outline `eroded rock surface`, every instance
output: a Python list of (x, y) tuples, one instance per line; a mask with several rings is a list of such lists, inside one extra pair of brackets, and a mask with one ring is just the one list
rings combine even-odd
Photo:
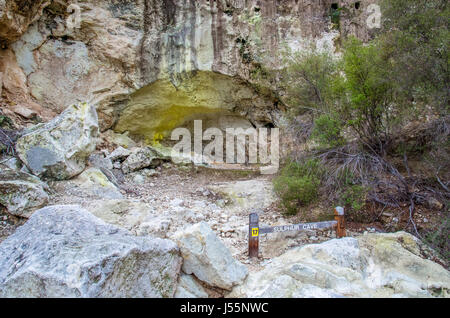
[(224, 183), (217, 185), (212, 185), (208, 187), (213, 192), (222, 196), (226, 200), (228, 200), (228, 204), (234, 205), (236, 208), (248, 210), (257, 209), (263, 209), (267, 208), (277, 200), (273, 191), (273, 186), (271, 182), (267, 180), (261, 180), (253, 179), (255, 180), (250, 180), (231, 182)]
[(30, 110), (42, 113), (36, 105), (58, 113), (75, 101), (88, 101), (97, 108), (102, 132), (112, 127), (121, 132), (127, 131), (152, 139), (155, 134), (163, 133), (184, 123), (194, 115), (199, 118), (213, 113), (240, 116), (249, 120), (258, 127), (277, 122), (282, 103), (266, 90), (255, 90), (250, 83), (261, 64), (271, 68), (281, 67), (282, 62), (280, 53), (286, 45), (293, 50), (301, 50), (313, 43), (319, 47), (334, 50), (335, 40), (351, 33), (366, 41), (373, 32), (367, 28), (366, 21), (369, 15), (366, 7), (377, 0), (360, 1), (357, 9), (351, 0), (335, 1), (348, 9), (342, 11), (340, 31), (333, 28), (330, 15), (332, 1), (289, 0), (280, 2), (270, 1), (212, 1), (150, 0), (126, 2), (105, 0), (99, 1), (88, 0), (79, 3), (79, 24), (71, 28), (68, 23), (77, 17), (73, 9), (68, 11), (70, 3), (65, 1), (21, 1), (3, 0), (0, 4), (0, 41), (12, 42), (6, 51), (15, 55), (11, 62), (20, 65), (23, 88), (20, 93), (27, 95), (27, 104), (34, 103)]
[(42, 0), (32, 1), (22, 0), (18, 1), (14, 0), (2, 0), (0, 3), (0, 42), (10, 43), (18, 39), (23, 34), (24, 34), (30, 24), (38, 19), (42, 14), (43, 9), (49, 5), (49, 1)]
[(421, 242), (411, 235), (404, 232), (390, 234), (371, 234), (353, 238), (336, 239), (319, 244), (308, 245), (290, 250), (281, 256), (274, 259), (261, 271), (250, 274), (243, 285), (236, 287), (229, 296), (234, 297), (267, 297), (271, 298), (302, 297), (449, 297), (448, 292), (450, 288), (450, 273), (441, 266), (431, 261), (421, 257)]

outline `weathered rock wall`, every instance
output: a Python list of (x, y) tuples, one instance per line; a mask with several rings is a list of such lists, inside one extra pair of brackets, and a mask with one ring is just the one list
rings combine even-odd
[[(35, 103), (57, 113), (76, 102), (89, 102), (97, 107), (102, 130), (117, 126), (117, 130), (150, 135), (162, 129), (159, 118), (175, 127), (185, 122), (184, 118), (172, 118), (171, 113), (182, 114), (187, 107), (190, 113), (202, 115), (210, 110), (225, 110), (247, 118), (256, 126), (276, 122), (279, 102), (271, 95), (258, 94), (249, 84), (252, 70), (259, 64), (280, 67), (280, 52), (285, 46), (299, 51), (311, 42), (332, 48), (340, 35), (354, 34), (363, 39), (368, 39), (371, 32), (364, 23), (367, 18), (367, 5), (376, 0), (359, 1), (358, 10), (352, 0), (289, 0), (285, 1), (263, 0), (199, 0), (128, 0), (77, 1), (80, 11), (68, 11), (71, 0), (35, 1), (25, 16), (23, 10), (26, 1), (0, 1), (0, 25), (5, 25), (0, 33), (0, 40), (7, 46), (0, 54), (13, 53), (22, 73), (16, 76), (25, 87), (19, 92), (30, 96), (24, 103), (35, 110), (39, 110)], [(349, 8), (342, 16), (339, 32), (332, 28), (330, 14), (331, 4), (338, 3)], [(14, 78), (3, 77), (3, 86), (7, 87)], [(6, 67), (7, 60), (1, 60), (0, 71)], [(153, 118), (154, 123), (149, 123), (149, 117)]]

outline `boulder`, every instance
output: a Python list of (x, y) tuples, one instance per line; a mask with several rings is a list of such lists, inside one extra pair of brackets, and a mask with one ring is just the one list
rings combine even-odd
[(193, 274), (200, 280), (211, 286), (229, 290), (234, 286), (240, 284), (244, 280), (248, 273), (247, 268), (233, 258), (230, 252), (215, 234), (206, 222), (201, 222), (175, 234), (173, 238), (177, 243), (180, 248), (184, 260), (183, 265), (183, 272), (187, 274)]
[(102, 297), (173, 297), (176, 287), (182, 260), (177, 247), (172, 241), (149, 237), (137, 237), (130, 235), (128, 231), (109, 225), (78, 206), (52, 206), (39, 210), (21, 227), (11, 236), (0, 244), (0, 297), (87, 297), (91, 298)]
[(95, 168), (89, 168), (82, 173), (73, 180), (74, 184), (79, 187), (83, 190), (89, 192), (89, 196), (92, 197), (104, 199), (123, 199), (123, 196), (120, 191), (114, 183), (110, 181), (103, 171), (105, 171)]
[(85, 103), (81, 103), (69, 107), (60, 115), (48, 123), (35, 126), (18, 139), (16, 146), (17, 153), (20, 158), (33, 174), (40, 177), (46, 177), (61, 180), (69, 179), (81, 173), (85, 169), (87, 157), (95, 150), (96, 144), (96, 139), (99, 135), (98, 122), (97, 114), (95, 108)]
[(163, 160), (166, 159), (161, 158), (160, 154), (150, 147), (145, 147), (141, 148), (135, 148), (132, 152), (122, 164), (122, 170), (125, 174), (140, 170), (146, 168), (159, 166)]
[(46, 190), (48, 190), (48, 186), (36, 177), (23, 172), (5, 169), (0, 171), (0, 204), (6, 207), (9, 213), (21, 217), (29, 217), (34, 211), (43, 207), (48, 203), (49, 197)]
[(114, 150), (108, 157), (111, 161), (123, 160), (127, 158), (131, 153), (131, 151), (120, 146)]
[(450, 286), (450, 273), (441, 266), (422, 257), (422, 243), (412, 235), (404, 232), (386, 234), (370, 234), (354, 238), (336, 239), (319, 244), (308, 245), (293, 249), (274, 259), (260, 271), (251, 273), (243, 284), (234, 288), (228, 297), (273, 298), (311, 297), (431, 297), (436, 296), (447, 297)]
[(119, 146), (117, 147), (122, 147), (128, 150), (138, 146), (136, 142), (128, 136), (128, 133), (124, 133), (122, 134), (116, 133), (112, 130), (107, 130), (102, 134), (102, 138), (106, 141), (104, 142), (111, 144)]
[(89, 156), (88, 161), (91, 166), (97, 168), (101, 168), (111, 170), (113, 169), (113, 164), (110, 158), (104, 156), (104, 154), (100, 153), (94, 153)]

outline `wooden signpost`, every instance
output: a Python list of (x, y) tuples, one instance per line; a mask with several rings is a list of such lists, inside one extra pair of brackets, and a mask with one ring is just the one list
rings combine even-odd
[(259, 238), (260, 234), (279, 233), (279, 232), (296, 231), (315, 230), (329, 228), (336, 228), (336, 235), (339, 239), (346, 236), (344, 210), (342, 207), (336, 207), (334, 211), (335, 219), (334, 221), (329, 221), (310, 223), (303, 223), (292, 225), (279, 226), (260, 228), (259, 225), (259, 217), (257, 213), (250, 214), (249, 219), (249, 258), (259, 257)]

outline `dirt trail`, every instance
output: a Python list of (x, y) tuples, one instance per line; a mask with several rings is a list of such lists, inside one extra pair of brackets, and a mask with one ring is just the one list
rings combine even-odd
[[(176, 232), (190, 225), (203, 221), (207, 222), (230, 250), (234, 257), (248, 266), (250, 271), (258, 270), (272, 258), (280, 255), (292, 247), (310, 243), (318, 243), (335, 237), (335, 231), (290, 232), (266, 235), (262, 235), (260, 242), (260, 252), (262, 257), (258, 260), (248, 261), (248, 214), (256, 210), (260, 215), (260, 224), (265, 225), (283, 225), (298, 221), (298, 218), (286, 219), (278, 209), (271, 185), (271, 176), (261, 176), (259, 172), (239, 170), (237, 171), (217, 170), (195, 167), (177, 167), (167, 163), (142, 182), (136, 183), (136, 174), (127, 176), (122, 187), (128, 191), (122, 191), (123, 200), (110, 200), (91, 196), (89, 192), (77, 189), (69, 182), (56, 182), (50, 185), (56, 191), (51, 197), (50, 204), (79, 204), (101, 218), (126, 228), (137, 235), (144, 235), (148, 234), (168, 238)], [(122, 209), (117, 207), (122, 201), (127, 206)], [(120, 218), (111, 217), (111, 214), (120, 214)], [(146, 226), (151, 229), (142, 230)]]

